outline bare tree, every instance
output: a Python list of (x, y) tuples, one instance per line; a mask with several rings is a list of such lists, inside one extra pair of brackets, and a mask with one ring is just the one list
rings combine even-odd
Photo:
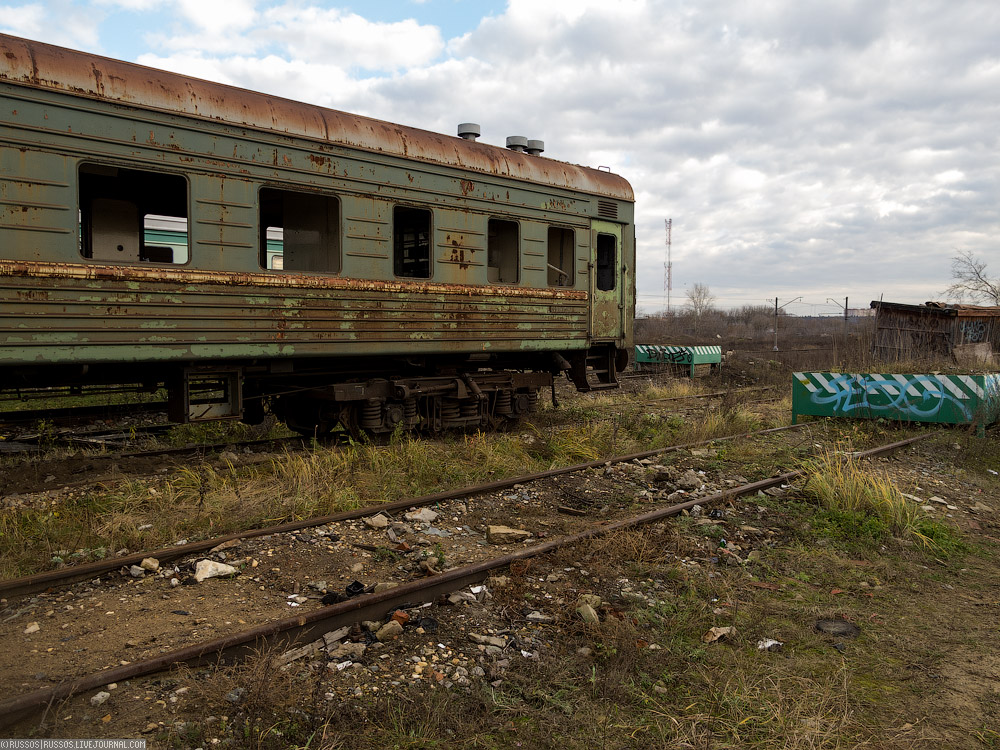
[(686, 293), (688, 301), (688, 306), (692, 314), (696, 317), (700, 317), (706, 313), (714, 309), (715, 296), (711, 294), (708, 285), (700, 283), (695, 283)]
[(949, 298), (961, 301), (967, 297), (974, 302), (982, 302), (993, 305), (1000, 305), (1000, 279), (988, 277), (986, 270), (986, 263), (973, 255), (970, 251), (965, 251), (952, 258), (952, 276), (955, 281), (947, 288), (946, 293)]

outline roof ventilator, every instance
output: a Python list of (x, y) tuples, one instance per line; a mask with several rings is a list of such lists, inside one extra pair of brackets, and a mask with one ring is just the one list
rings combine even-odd
[(474, 141), (481, 135), (481, 129), (479, 124), (475, 123), (460, 123), (458, 126), (457, 133), (459, 137), (467, 140)]
[(527, 140), (527, 153), (534, 156), (540, 155), (544, 150), (544, 141), (540, 140)]
[(526, 151), (528, 144), (527, 138), (523, 136), (510, 136), (506, 138), (506, 147), (511, 150), (522, 153)]

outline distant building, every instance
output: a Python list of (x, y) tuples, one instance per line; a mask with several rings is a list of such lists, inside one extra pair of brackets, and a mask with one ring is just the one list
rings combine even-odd
[(950, 357), (960, 362), (994, 364), (994, 352), (1000, 351), (1000, 307), (965, 305), (930, 302), (918, 305), (874, 301), (870, 304), (876, 316), (873, 352), (876, 358), (884, 360), (899, 360)]

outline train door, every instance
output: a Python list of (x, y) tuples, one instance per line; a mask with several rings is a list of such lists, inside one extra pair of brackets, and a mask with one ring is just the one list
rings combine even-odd
[(623, 274), (623, 258), (622, 225), (600, 221), (592, 221), (592, 267), (590, 289), (592, 299), (591, 314), (591, 340), (620, 339), (624, 334), (624, 302), (625, 286)]

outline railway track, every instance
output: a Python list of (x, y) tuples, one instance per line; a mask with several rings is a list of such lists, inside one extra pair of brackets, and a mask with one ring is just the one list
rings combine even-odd
[[(211, 443), (132, 450), (103, 451), (99, 453), (85, 455), (88, 468), (74, 467), (73, 474), (84, 473), (83, 477), (75, 477), (70, 481), (44, 482), (44, 477), (59, 473), (40, 466), (34, 472), (13, 474), (5, 480), (0, 480), (0, 493), (17, 494), (47, 490), (55, 487), (73, 489), (87, 486), (97, 481), (105, 481), (102, 472), (112, 465), (119, 465), (123, 461), (174, 456), (203, 455), (218, 451), (267, 446), (297, 445), (306, 448), (311, 441), (301, 436), (295, 435), (286, 437), (223, 441)], [(124, 433), (120, 430), (103, 430), (80, 433), (74, 432), (47, 436), (63, 444), (83, 448), (103, 449), (114, 444), (117, 437), (126, 436), (130, 439), (139, 436), (154, 437), (177, 425), (159, 424)], [(719, 391), (705, 394), (692, 394), (646, 401), (641, 404), (650, 404), (721, 397), (733, 392)], [(37, 436), (17, 439), (25, 445), (20, 455), (38, 456), (41, 449), (36, 446)], [(339, 438), (335, 435), (319, 440), (326, 446)], [(601, 404), (586, 407), (601, 409), (615, 408), (614, 404)], [(740, 393), (769, 389), (765, 387), (736, 391)], [(56, 459), (56, 461), (76, 461), (74, 458)], [(763, 400), (755, 403), (766, 403), (771, 400)], [(138, 476), (133, 472), (129, 472), (130, 476)], [(14, 456), (19, 452), (8, 452)]]
[[(179, 663), (198, 664), (223, 658), (234, 658), (265, 643), (287, 646), (296, 641), (308, 641), (349, 624), (368, 619), (381, 619), (387, 611), (433, 601), (441, 594), (455, 591), (483, 580), (490, 572), (524, 559), (535, 557), (584, 540), (668, 518), (698, 504), (703, 506), (722, 502), (792, 481), (801, 476), (801, 472), (793, 471), (618, 520), (602, 523), (503, 555), (482, 560), (383, 591), (360, 596), (297, 616), (276, 619), (242, 631), (169, 651), (144, 660), (92, 673), (62, 684), (24, 694), (0, 703), (0, 722), (8, 723), (25, 714), (80, 692), (111, 683), (146, 675)], [(259, 530), (247, 534), (231, 535), (181, 548), (167, 549), (166, 554), (189, 555), (225, 541), (265, 533), (273, 534), (305, 528), (309, 525), (354, 518), (483, 493), (488, 491), (605, 465), (610, 461), (625, 462), (718, 441), (704, 441), (699, 443), (592, 462), (461, 490), (365, 508), (361, 511)], [(925, 434), (858, 453), (858, 457), (874, 456), (904, 447), (933, 433)], [(54, 585), (57, 579), (36, 576), (3, 583), (8, 594), (19, 586)], [(85, 576), (92, 576), (96, 571), (93, 564), (68, 571), (54, 571), (63, 576), (62, 584), (86, 571)], [(112, 562), (116, 568), (126, 562), (120, 558)], [(725, 441), (743, 436), (728, 436)]]
[(76, 422), (117, 417), (136, 414), (166, 413), (168, 405), (166, 402), (149, 402), (151, 403), (90, 406), (80, 407), (66, 407), (11, 411), (0, 414), (0, 425), (13, 425), (30, 424), (43, 420), (56, 424), (72, 424)]
[(357, 519), (383, 512), (388, 513), (510, 488), (516, 485), (570, 474), (602, 466), (649, 458), (683, 450), (737, 439), (798, 429), (804, 425), (789, 425), (750, 433), (743, 433), (637, 453), (612, 457), (550, 470), (389, 503), (367, 506), (358, 509), (229, 534), (204, 540), (77, 565), (24, 577), (0, 581), (0, 597), (8, 598), (22, 596), (78, 581), (92, 578), (136, 564), (149, 557), (168, 562), (212, 549), (227, 542), (296, 531), (338, 522)]
[[(203, 456), (214, 452), (261, 446), (295, 446), (308, 447), (309, 441), (299, 436), (286, 437), (230, 441), (108, 453), (87, 454), (48, 461), (42, 460), (30, 465), (31, 471), (11, 472), (0, 480), (0, 494), (24, 494), (55, 489), (75, 489), (108, 482), (125, 475), (133, 478), (151, 473), (141, 468), (137, 471), (122, 471), (122, 461), (142, 462), (148, 459), (173, 456)], [(63, 479), (46, 481), (46, 476), (56, 476), (53, 467), (62, 467), (75, 476), (84, 476), (67, 481)], [(116, 474), (111, 478), (106, 474), (114, 466)]]

